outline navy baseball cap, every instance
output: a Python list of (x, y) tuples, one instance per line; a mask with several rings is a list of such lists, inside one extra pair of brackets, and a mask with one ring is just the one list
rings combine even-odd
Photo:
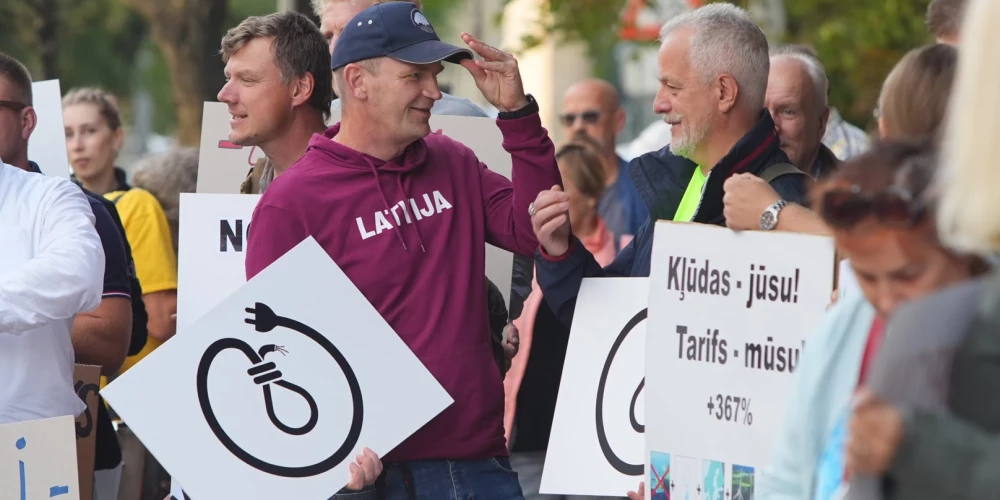
[(375, 5), (361, 12), (348, 23), (338, 39), (331, 61), (332, 71), (352, 63), (373, 58), (386, 57), (413, 64), (428, 64), (444, 61), (458, 64), (462, 59), (474, 59), (473, 53), (469, 50), (442, 42), (427, 19), (411, 2), (399, 1)]

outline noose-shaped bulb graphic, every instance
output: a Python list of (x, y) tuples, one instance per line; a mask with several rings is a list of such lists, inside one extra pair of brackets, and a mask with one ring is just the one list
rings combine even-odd
[[(230, 452), (249, 465), (261, 471), (280, 476), (298, 478), (315, 476), (329, 471), (344, 461), (356, 445), (360, 436), (363, 420), (363, 401), (359, 383), (355, 374), (346, 359), (333, 343), (313, 329), (297, 321), (276, 315), (266, 304), (256, 303), (254, 308), (246, 308), (246, 312), (255, 317), (244, 319), (247, 324), (254, 325), (257, 332), (266, 333), (279, 326), (303, 334), (321, 346), (336, 362), (346, 377), (352, 398), (353, 414), (349, 431), (343, 443), (332, 455), (320, 462), (302, 467), (289, 467), (269, 463), (252, 455), (236, 444), (221, 426), (212, 408), (208, 390), (208, 376), (212, 363), (219, 354), (229, 349), (234, 349), (243, 353), (253, 365), (246, 371), (262, 389), (265, 409), (273, 425), (286, 434), (299, 436), (312, 432), (319, 420), (319, 410), (314, 398), (302, 387), (281, 379), (282, 375), (273, 362), (263, 360), (266, 355), (275, 352), (286, 353), (282, 348), (272, 344), (265, 345), (256, 351), (243, 340), (232, 338), (222, 338), (211, 344), (202, 357), (197, 372), (197, 390), (200, 406), (209, 426), (220, 441)], [(306, 401), (310, 410), (310, 417), (306, 424), (299, 427), (285, 425), (274, 411), (271, 389), (271, 384), (296, 393)]]

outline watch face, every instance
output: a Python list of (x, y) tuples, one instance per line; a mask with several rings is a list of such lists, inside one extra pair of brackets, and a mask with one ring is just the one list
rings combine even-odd
[(761, 216), (761, 228), (765, 230), (771, 230), (776, 224), (776, 215), (773, 210), (766, 210)]

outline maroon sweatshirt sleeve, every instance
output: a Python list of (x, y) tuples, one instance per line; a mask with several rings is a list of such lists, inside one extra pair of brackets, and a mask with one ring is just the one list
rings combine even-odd
[(248, 242), (245, 259), (246, 280), (251, 279), (305, 239), (308, 235), (302, 223), (294, 216), (285, 210), (271, 205), (258, 205), (253, 214), (248, 232)]
[(562, 184), (561, 178), (555, 158), (554, 146), (541, 122), (539, 113), (524, 117), (507, 120), (496, 120), (504, 138), (503, 147), (512, 156), (512, 180), (508, 179), (482, 165), (482, 181), (487, 243), (523, 256), (532, 256), (538, 244), (532, 228), (528, 207), (540, 192)]

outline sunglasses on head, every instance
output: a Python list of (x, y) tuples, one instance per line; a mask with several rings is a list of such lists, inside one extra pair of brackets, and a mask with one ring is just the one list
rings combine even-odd
[(596, 124), (600, 118), (601, 114), (600, 111), (594, 110), (590, 110), (579, 113), (566, 113), (561, 115), (560, 118), (564, 126), (569, 127), (575, 124), (577, 118), (581, 118), (586, 124)]
[(822, 216), (830, 226), (841, 228), (850, 228), (869, 216), (873, 216), (878, 222), (886, 226), (906, 228), (916, 225), (922, 218), (925, 213), (925, 207), (909, 191), (896, 187), (891, 187), (871, 195), (863, 194), (859, 186), (854, 185), (848, 188), (836, 188), (825, 193), (822, 202)]

